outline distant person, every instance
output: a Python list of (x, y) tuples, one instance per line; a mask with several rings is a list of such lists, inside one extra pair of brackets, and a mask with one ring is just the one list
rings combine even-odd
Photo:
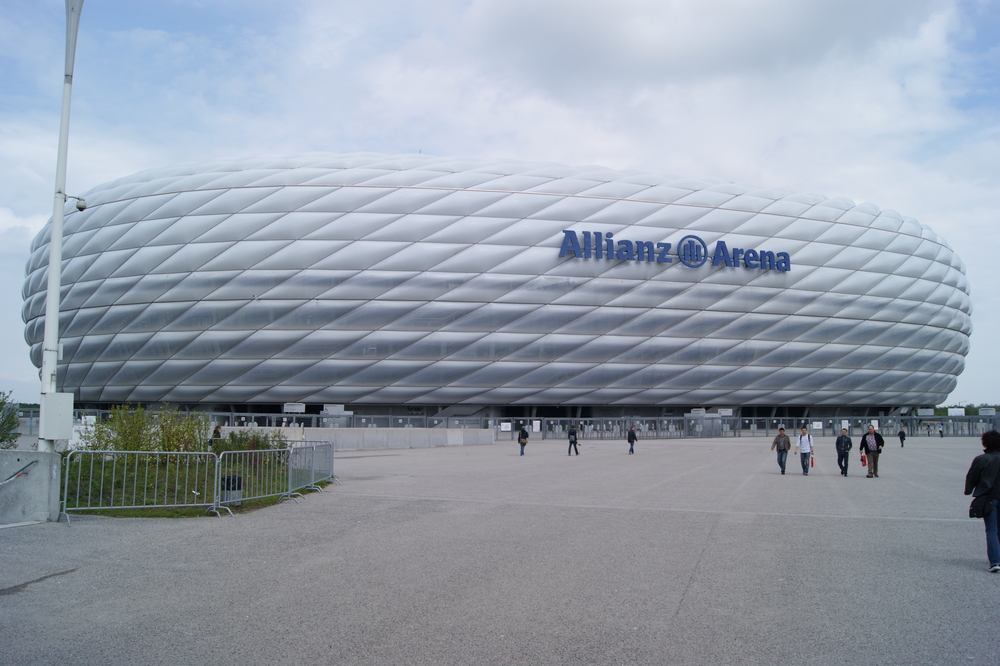
[(897, 434), (898, 437), (900, 442), (901, 447), (904, 447), (905, 445), (906, 434), (903, 428), (901, 427)]
[(525, 447), (528, 442), (529, 433), (524, 425), (521, 425), (520, 430), (518, 434), (518, 443), (520, 446), (520, 455), (523, 456), (524, 455)]
[(576, 455), (579, 455), (578, 446), (578, 434), (576, 429), (574, 425), (570, 425), (568, 432), (569, 447), (568, 448), (568, 455), (572, 455), (572, 451), (576, 451)]
[(862, 454), (867, 454), (868, 473), (866, 478), (878, 478), (878, 466), (879, 456), (884, 446), (884, 441), (881, 435), (875, 431), (874, 425), (869, 425), (867, 433), (862, 438), (860, 448)]
[(211, 438), (214, 439), (222, 439), (221, 425), (216, 425), (213, 431)]
[(786, 465), (788, 453), (791, 448), (790, 439), (786, 434), (784, 428), (779, 428), (778, 433), (774, 439), (771, 446), (771, 451), (777, 451), (777, 462), (779, 466), (781, 474), (784, 475), (786, 470)]
[(1000, 519), (1000, 502), (997, 498), (1000, 493), (1000, 485), (997, 478), (1000, 473), (1000, 432), (991, 430), (984, 433), (981, 438), (984, 453), (974, 458), (967, 474), (964, 494), (978, 497), (989, 494), (990, 514), (984, 517), (987, 551), (988, 558), (990, 565), (988, 571), (1000, 574), (1000, 540), (998, 540), (998, 523)]
[(627, 441), (629, 444), (629, 453), (630, 455), (634, 453), (634, 445), (637, 439), (634, 426), (632, 426), (628, 432), (627, 437)]
[(840, 435), (837, 439), (835, 444), (838, 458), (838, 465), (843, 476), (848, 476), (848, 469), (849, 453), (853, 446), (852, 440), (848, 433), (847, 429), (842, 429)]
[(939, 437), (943, 438), (944, 437), (943, 428), (943, 424), (941, 425), (939, 425)]

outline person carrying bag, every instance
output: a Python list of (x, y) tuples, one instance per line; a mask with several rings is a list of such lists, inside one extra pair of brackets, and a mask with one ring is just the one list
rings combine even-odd
[(525, 447), (528, 442), (529, 433), (522, 424), (518, 436), (518, 443), (520, 446), (520, 455), (523, 456), (524, 454)]
[(982, 518), (984, 522), (989, 563), (988, 571), (1000, 574), (1000, 538), (998, 534), (1000, 523), (1000, 511), (999, 507), (1000, 485), (997, 480), (1000, 475), (1000, 432), (991, 429), (982, 435), (982, 442), (984, 453), (974, 458), (967, 474), (964, 495), (972, 494), (974, 498), (969, 509), (969, 517), (974, 518)]

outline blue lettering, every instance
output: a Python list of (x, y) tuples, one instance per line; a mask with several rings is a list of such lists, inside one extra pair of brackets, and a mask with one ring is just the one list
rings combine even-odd
[(564, 236), (558, 257), (563, 257), (570, 253), (572, 253), (575, 258), (583, 258), (583, 251), (580, 245), (576, 232), (571, 230), (563, 230)]
[(717, 266), (723, 264), (729, 267), (733, 267), (734, 265), (728, 253), (728, 248), (724, 241), (719, 240), (716, 244), (712, 259), (712, 265)]
[(618, 248), (615, 257), (620, 260), (635, 260), (636, 258), (634, 248), (632, 241), (625, 240), (617, 241)]
[(662, 263), (672, 263), (673, 260), (669, 257), (667, 255), (671, 247), (671, 243), (660, 242), (655, 245), (660, 250), (656, 257), (656, 261)]
[(655, 251), (653, 242), (643, 241), (635, 241), (636, 253), (636, 260), (641, 261), (655, 261)]
[[(563, 230), (564, 235), (560, 246), (559, 257), (591, 258), (626, 261), (646, 261), (671, 264), (674, 260), (669, 254), (673, 244), (665, 242), (614, 240), (614, 233), (582, 231), (582, 242), (576, 230)], [(789, 253), (753, 249), (729, 248), (724, 240), (717, 240), (711, 253), (703, 239), (694, 235), (687, 235), (681, 239), (676, 248), (676, 258), (684, 265), (691, 268), (697, 268), (705, 264), (710, 257), (713, 266), (742, 267), (750, 269), (791, 271), (791, 261)]]

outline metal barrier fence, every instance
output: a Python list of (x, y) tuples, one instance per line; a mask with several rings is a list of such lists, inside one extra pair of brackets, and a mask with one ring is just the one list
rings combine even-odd
[(69, 453), (64, 461), (61, 515), (69, 516), (69, 512), (99, 509), (128, 509), (152, 507), (214, 507), (217, 495), (217, 457), (211, 453), (189, 453), (94, 451), (77, 450)]
[[(519, 417), (488, 418), (482, 417), (442, 417), (374, 415), (244, 414), (228, 412), (207, 412), (209, 423), (232, 427), (281, 428), (286, 427), (321, 428), (414, 428), (491, 429), (497, 439), (508, 437), (515, 440), (519, 423), (527, 423), (534, 436), (564, 438), (569, 425), (575, 423), (582, 439), (624, 439), (624, 434), (633, 424), (640, 436), (660, 439), (713, 437), (775, 436), (779, 427), (798, 430), (804, 425), (820, 436), (839, 433), (840, 427), (847, 427), (852, 436), (864, 431), (874, 421), (883, 435), (894, 435), (902, 427), (909, 436), (977, 436), (990, 429), (1000, 429), (1000, 417), (992, 415), (948, 416), (926, 416), (898, 415), (884, 416), (760, 417), (722, 416), (715, 414), (656, 417), (581, 418)], [(19, 435), (37, 434), (38, 424), (37, 409), (21, 409)], [(74, 424), (82, 425), (106, 418), (109, 412), (93, 410), (74, 410)]]
[(239, 506), (243, 501), (275, 496), (282, 500), (299, 496), (302, 489), (322, 490), (318, 484), (327, 481), (340, 484), (334, 472), (334, 448), (331, 442), (301, 442), (286, 449), (223, 452), (219, 455), (209, 452), (135, 452), (78, 450), (69, 452), (64, 460), (60, 517), (74, 511), (151, 508), (206, 507), (206, 512), (220, 515), (220, 509), (232, 513), (229, 506)]
[(638, 437), (652, 439), (750, 437), (774, 437), (782, 427), (792, 435), (805, 426), (813, 436), (838, 436), (842, 428), (846, 428), (850, 436), (858, 436), (866, 432), (870, 423), (885, 437), (895, 437), (901, 428), (908, 436), (958, 437), (963, 436), (977, 437), (987, 430), (1000, 428), (1000, 417), (988, 416), (915, 417), (911, 416), (869, 417), (813, 417), (763, 418), (723, 417), (710, 415), (660, 418), (624, 418), (612, 419), (566, 418), (512, 419), (493, 426), (495, 439), (516, 440), (521, 424), (528, 428), (531, 437), (543, 439), (566, 439), (569, 426), (575, 425), (580, 440), (624, 440), (630, 427), (634, 426)]

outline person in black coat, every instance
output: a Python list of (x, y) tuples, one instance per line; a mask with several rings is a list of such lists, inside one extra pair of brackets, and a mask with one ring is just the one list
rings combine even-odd
[(901, 447), (904, 447), (905, 444), (906, 434), (903, 428), (900, 428), (900, 429), (897, 434), (898, 437), (900, 442)]
[(861, 439), (860, 449), (862, 454), (867, 454), (868, 464), (868, 470), (867, 478), (878, 477), (878, 464), (879, 456), (884, 446), (884, 440), (880, 434), (876, 432), (873, 425), (868, 425), (868, 431)]
[(634, 445), (637, 439), (634, 426), (632, 426), (628, 432), (627, 437), (627, 441), (629, 444), (629, 453), (630, 455), (634, 453)]
[(838, 459), (838, 465), (843, 476), (848, 476), (849, 451), (853, 448), (853, 442), (846, 429), (842, 429), (840, 434), (835, 443)]
[(578, 444), (578, 434), (576, 429), (574, 425), (570, 425), (568, 432), (569, 447), (568, 448), (568, 455), (572, 455), (572, 453), (575, 449), (576, 455), (579, 455)]
[(964, 494), (978, 497), (987, 494), (991, 495), (990, 503), (992, 507), (990, 515), (984, 517), (987, 546), (987, 553), (990, 565), (988, 570), (993, 573), (1000, 573), (1000, 539), (998, 539), (998, 523), (1000, 523), (1000, 501), (996, 497), (1000, 492), (998, 488), (996, 493), (993, 492), (997, 482), (997, 476), (1000, 471), (1000, 432), (991, 430), (984, 433), (981, 440), (985, 452), (974, 459), (967, 474)]
[(518, 442), (520, 446), (520, 455), (523, 456), (524, 454), (525, 447), (528, 441), (529, 434), (524, 425), (523, 424), (520, 426), (520, 430), (518, 434)]

